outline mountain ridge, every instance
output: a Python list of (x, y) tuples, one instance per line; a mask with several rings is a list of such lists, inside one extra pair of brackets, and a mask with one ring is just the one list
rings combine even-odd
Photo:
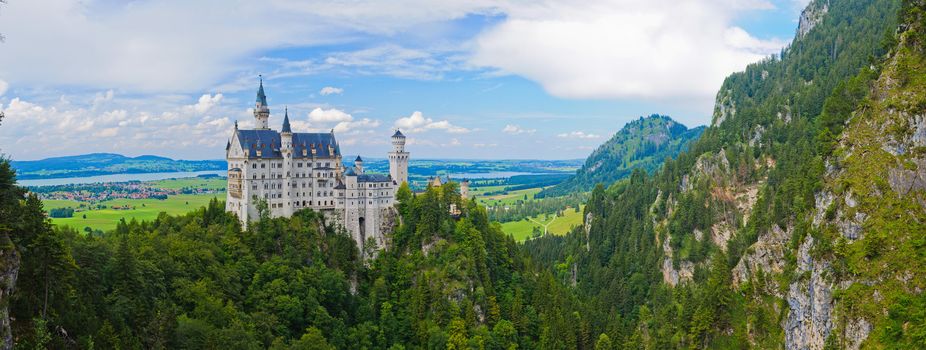
[(627, 123), (607, 141), (596, 148), (587, 158), (583, 166), (577, 170), (575, 175), (560, 184), (542, 191), (538, 196), (554, 196), (579, 191), (589, 191), (598, 183), (610, 184), (630, 175), (635, 168), (641, 168), (649, 172), (656, 170), (667, 157), (673, 158), (687, 148), (688, 144), (699, 137), (705, 128), (704, 126), (689, 128), (665, 115), (653, 114), (646, 117), (640, 117)]
[(11, 161), (11, 166), (16, 170), (18, 178), (23, 180), (43, 178), (47, 179), (51, 178), (80, 177), (127, 173), (183, 172), (192, 171), (223, 170), (227, 168), (225, 160), (177, 160), (166, 157), (151, 155), (142, 155), (134, 157), (130, 157), (114, 153), (90, 153), (78, 155), (54, 157), (37, 160), (23, 161)]

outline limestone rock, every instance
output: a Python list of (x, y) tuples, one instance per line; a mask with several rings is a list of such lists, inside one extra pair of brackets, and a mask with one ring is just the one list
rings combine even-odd
[(785, 332), (785, 345), (787, 349), (797, 349), (818, 350), (823, 348), (826, 339), (834, 327), (833, 320), (833, 284), (824, 278), (824, 273), (829, 270), (830, 264), (826, 261), (815, 261), (810, 252), (814, 244), (813, 238), (808, 236), (800, 247), (797, 259), (798, 263), (797, 272), (808, 276), (791, 283), (786, 299), (789, 307), (788, 317), (782, 321)]
[(6, 234), (0, 235), (0, 349), (5, 350), (13, 349), (13, 340), (12, 336), (9, 309), (10, 299), (13, 293), (18, 275), (20, 264), (20, 256), (14, 245)]

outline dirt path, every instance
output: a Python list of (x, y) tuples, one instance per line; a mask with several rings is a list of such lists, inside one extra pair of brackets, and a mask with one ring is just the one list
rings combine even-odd
[(557, 217), (554, 215), (553, 219), (548, 222), (549, 223), (544, 224), (532, 218), (528, 217), (527, 219), (537, 224), (542, 226), (544, 230), (543, 234), (546, 235), (548, 234), (548, 226), (553, 223), (556, 219)]

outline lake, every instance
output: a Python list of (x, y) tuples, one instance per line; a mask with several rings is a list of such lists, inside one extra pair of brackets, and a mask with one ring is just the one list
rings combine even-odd
[(441, 174), (442, 177), (449, 175), (451, 179), (455, 180), (468, 179), (492, 179), (509, 178), (514, 176), (527, 175), (559, 175), (563, 173), (542, 173), (520, 172), (515, 172), (495, 171), (497, 172), (473, 173), (463, 173)]
[[(177, 178), (184, 178), (195, 177), (201, 175), (215, 175), (224, 176), (228, 173), (223, 170), (217, 170), (215, 171), (177, 172), (151, 173), (124, 174), (98, 175), (100, 176), (42, 179), (18, 180), (18, 184), (22, 186), (31, 186), (35, 187), (44, 186), (75, 184), (102, 183), (136, 181), (150, 181)], [(474, 173), (459, 173), (449, 174), (451, 178), (455, 180), (466, 179), (484, 179), (507, 178), (520, 175), (555, 175), (558, 173), (541, 173), (519, 172), (510, 172), (500, 171), (498, 172)]]
[(32, 187), (59, 185), (76, 184), (101, 183), (136, 181), (150, 181), (177, 178), (183, 178), (196, 177), (200, 175), (214, 175), (225, 176), (228, 171), (220, 170), (212, 171), (176, 172), (150, 173), (128, 174), (117, 174), (82, 177), (46, 179), (17, 180), (18, 184), (22, 186), (34, 186)]

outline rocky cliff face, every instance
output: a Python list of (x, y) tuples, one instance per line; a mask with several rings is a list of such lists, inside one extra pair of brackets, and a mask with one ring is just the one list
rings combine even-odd
[(13, 348), (13, 342), (9, 309), (10, 300), (17, 280), (20, 263), (20, 258), (17, 250), (6, 234), (0, 235), (0, 350), (7, 350)]
[(926, 287), (926, 262), (916, 257), (917, 240), (926, 230), (926, 115), (922, 105), (926, 91), (926, 81), (912, 77), (921, 75), (926, 66), (926, 56), (915, 32), (923, 30), (915, 25), (900, 35), (899, 44), (884, 65), (866, 100), (850, 119), (827, 166), (825, 187), (816, 195), (814, 225), (819, 233), (817, 238), (807, 236), (800, 246), (794, 275), (799, 277), (789, 287), (787, 298), (790, 313), (783, 323), (788, 349), (821, 349), (829, 343), (842, 348), (857, 349), (869, 342), (869, 334), (884, 326), (888, 309), (903, 295), (919, 295)]
[(802, 38), (810, 32), (816, 25), (822, 21), (829, 8), (829, 1), (823, 2), (821, 1), (809, 6), (803, 10), (799, 19), (799, 24), (797, 32), (798, 38)]

